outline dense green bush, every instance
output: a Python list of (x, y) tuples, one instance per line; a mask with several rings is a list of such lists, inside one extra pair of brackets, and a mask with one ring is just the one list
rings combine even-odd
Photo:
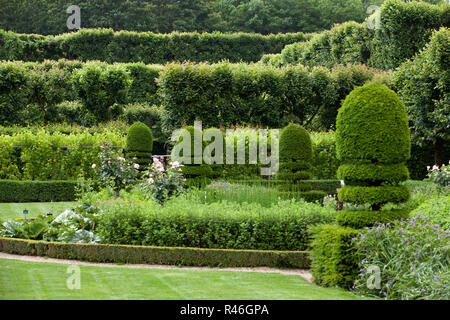
[(430, 39), (433, 31), (438, 29), (443, 26), (450, 27), (450, 5), (444, 1), (439, 5), (434, 5), (420, 1), (412, 1), (386, 0), (381, 7), (380, 18), (381, 28), (376, 30), (372, 45), (370, 64), (382, 69), (395, 69), (408, 59), (412, 58), (417, 52), (423, 48)]
[(313, 150), (313, 154), (311, 163), (313, 176), (317, 179), (336, 179), (336, 173), (340, 163), (337, 159), (336, 153), (335, 134), (334, 132), (311, 132), (311, 138)]
[[(355, 63), (366, 63), (370, 55), (370, 50), (368, 46), (372, 35), (371, 30), (368, 29), (366, 24), (359, 24), (355, 22), (348, 22), (335, 26), (331, 29), (314, 35), (309, 41), (288, 45), (281, 51), (280, 60), (283, 65), (299, 63), (310, 66), (323, 66), (332, 67), (338, 64)], [(278, 60), (273, 60), (268, 63), (276, 62)]]
[(126, 145), (127, 155), (130, 157), (137, 156), (137, 153), (139, 153), (139, 157), (144, 157), (151, 158), (151, 153), (153, 149), (153, 135), (151, 130), (148, 126), (141, 122), (135, 122), (129, 129), (127, 135)]
[[(151, 31), (157, 33), (165, 33), (175, 31), (190, 32), (194, 31), (205, 32), (219, 31), (226, 32), (246, 32), (266, 34), (272, 34), (303, 31), (303, 32), (313, 32), (329, 28), (335, 23), (353, 20), (362, 22), (367, 5), (365, 0), (352, 0), (341, 2), (337, 2), (333, 0), (298, 0), (294, 1), (286, 0), (271, 0), (259, 1), (239, 0), (235, 1), (211, 0), (191, 0), (187, 2), (180, 2), (176, 0), (118, 0), (110, 3), (100, 0), (78, 1), (82, 14), (81, 23), (83, 28), (113, 28), (117, 30)], [(73, 2), (67, 0), (51, 1), (47, 0), (1, 0), (0, 7), (5, 9), (0, 12), (0, 27), (22, 33), (59, 34), (67, 31), (66, 24), (67, 17), (66, 10)], [(380, 4), (384, 0), (372, 0), (371, 4)]]
[(0, 202), (12, 203), (13, 202), (45, 202), (68, 201), (74, 201), (76, 196), (77, 181), (27, 181), (5, 180), (0, 180)]
[(233, 202), (223, 202), (207, 204), (203, 204), (199, 201), (188, 200), (177, 198), (167, 202), (163, 207), (156, 204), (149, 205), (145, 203), (116, 201), (99, 205), (105, 212), (98, 227), (104, 243), (187, 247), (210, 248), (279, 250), (305, 250), (308, 240), (307, 229), (313, 225), (332, 221), (333, 210), (319, 205), (293, 201), (283, 201), (269, 208), (265, 208), (256, 204), (240, 204)]
[(321, 225), (311, 228), (311, 234), (312, 240), (310, 244), (311, 270), (313, 277), (313, 281), (322, 286), (338, 286), (346, 288), (350, 288), (358, 274), (358, 266), (359, 258), (356, 252), (352, 239), (356, 237), (358, 233), (357, 229), (350, 228), (332, 224)]
[[(235, 64), (222, 63), (213, 65), (172, 64), (165, 67), (141, 64), (116, 64), (112, 65), (96, 62), (85, 63), (62, 60), (41, 63), (5, 62), (0, 64), (8, 75), (4, 80), (4, 86), (8, 87), (11, 75), (22, 74), (21, 91), (6, 89), (0, 93), (0, 101), (12, 99), (8, 92), (21, 95), (14, 99), (13, 109), (19, 112), (11, 112), (11, 103), (6, 104), (2, 118), (4, 124), (42, 124), (46, 122), (66, 121), (89, 126), (97, 122), (113, 118), (130, 119), (127, 103), (164, 105), (162, 128), (165, 134), (186, 125), (191, 125), (195, 119), (202, 120), (205, 127), (229, 127), (236, 125), (266, 126), (280, 128), (292, 121), (317, 129), (334, 127), (336, 113), (341, 99), (355, 87), (377, 77), (388, 77), (363, 67), (348, 66), (331, 70), (320, 68), (309, 69), (300, 66), (296, 66), (279, 69), (257, 65)], [(79, 101), (83, 102), (83, 108), (78, 109), (78, 105), (70, 105), (67, 101)], [(158, 85), (156, 81), (159, 72), (163, 72)], [(79, 111), (72, 120), (68, 116)]]
[(383, 85), (374, 83), (363, 86), (354, 90), (348, 95), (339, 111), (337, 122), (336, 139), (337, 155), (340, 160), (345, 161), (374, 161), (387, 164), (391, 164), (408, 160), (410, 156), (410, 142), (408, 120), (405, 107), (396, 94)]
[(308, 171), (311, 167), (312, 149), (311, 139), (309, 133), (301, 126), (294, 124), (290, 124), (281, 131), (279, 140), (280, 164), (279, 172), (276, 176), (277, 179), (286, 180), (290, 181), (295, 184), (298, 180), (307, 180), (312, 178), (312, 174)]
[(311, 255), (312, 263), (311, 271), (316, 282), (323, 285), (338, 286), (349, 288), (357, 277), (359, 257), (356, 246), (352, 241), (361, 230), (376, 223), (391, 223), (397, 219), (408, 217), (409, 210), (380, 211), (382, 205), (389, 203), (402, 203), (409, 199), (410, 192), (407, 186), (398, 184), (408, 178), (408, 172), (405, 163), (410, 156), (410, 139), (406, 109), (395, 93), (382, 84), (372, 83), (355, 89), (347, 96), (338, 114), (336, 124), (336, 154), (342, 164), (338, 171), (338, 179), (343, 179), (346, 185), (338, 190), (339, 200), (360, 205), (370, 204), (372, 211), (340, 211), (336, 217), (337, 225), (326, 225), (313, 230), (313, 238)]
[(41, 61), (48, 59), (54, 59), (65, 58), (71, 60), (91, 61), (95, 60), (112, 63), (117, 62), (142, 62), (146, 64), (164, 64), (171, 61), (190, 61), (197, 62), (208, 61), (212, 63), (227, 59), (232, 62), (258, 62), (264, 53), (279, 53), (285, 45), (308, 40), (311, 36), (301, 33), (277, 34), (268, 35), (240, 33), (183, 33), (157, 34), (149, 32), (133, 32), (125, 31), (115, 32), (111, 29), (82, 29), (77, 32), (66, 33), (55, 37), (17, 34), (0, 30), (0, 59), (4, 60)]
[(27, 105), (27, 101), (31, 95), (31, 81), (27, 75), (24, 66), (18, 63), (12, 62), (5, 62), (0, 67), (0, 122), (7, 125), (17, 123), (21, 120), (21, 115)]
[[(385, 70), (395, 69), (403, 62), (413, 57), (428, 42), (433, 31), (438, 29), (442, 26), (450, 27), (450, 7), (444, 0), (439, 6), (426, 3), (421, 1), (386, 0), (378, 12), (363, 23), (348, 22), (335, 26), (331, 29), (314, 35), (309, 41), (287, 45), (279, 55), (271, 57), (265, 57), (263, 62), (274, 65), (301, 64), (309, 66), (324, 66), (331, 67), (338, 64), (353, 63), (359, 63)], [(373, 24), (380, 23), (380, 28)]]

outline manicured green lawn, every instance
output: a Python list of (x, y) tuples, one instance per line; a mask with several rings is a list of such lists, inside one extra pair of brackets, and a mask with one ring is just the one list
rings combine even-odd
[(76, 204), (75, 202), (44, 202), (42, 203), (0, 203), (0, 221), (5, 221), (11, 219), (24, 217), (23, 210), (26, 209), (29, 211), (28, 218), (35, 217), (41, 214), (45, 214), (51, 211), (55, 215), (60, 214), (60, 213)]
[(28, 300), (41, 299), (49, 300), (56, 299), (68, 299), (101, 300), (114, 299), (125, 300), (129, 299), (162, 300), (208, 299), (215, 300), (273, 299), (288, 300), (293, 299), (298, 300), (321, 299), (326, 300), (357, 299), (361, 298), (343, 290), (334, 288), (324, 288), (311, 284), (300, 276), (264, 273), (209, 270), (175, 270), (114, 267), (80, 266), (81, 289), (69, 290), (66, 283), (71, 274), (66, 272), (69, 265), (41, 262), (29, 262), (14, 260), (0, 259), (0, 299), (24, 299)]

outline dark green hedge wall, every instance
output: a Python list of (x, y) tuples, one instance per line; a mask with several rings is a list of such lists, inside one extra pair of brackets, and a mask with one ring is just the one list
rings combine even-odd
[(171, 61), (190, 61), (197, 62), (208, 61), (212, 63), (226, 59), (232, 62), (255, 62), (260, 60), (263, 54), (280, 52), (288, 44), (307, 40), (312, 36), (301, 33), (295, 33), (271, 35), (240, 33), (182, 33), (156, 34), (149, 32), (142, 33), (126, 31), (115, 32), (111, 29), (82, 29), (78, 32), (68, 33), (57, 36), (43, 36), (31, 34), (18, 34), (0, 29), (0, 60), (42, 61), (46, 59), (56, 60), (63, 58), (82, 61), (97, 60), (111, 63), (116, 62), (142, 62), (148, 64), (164, 64)]

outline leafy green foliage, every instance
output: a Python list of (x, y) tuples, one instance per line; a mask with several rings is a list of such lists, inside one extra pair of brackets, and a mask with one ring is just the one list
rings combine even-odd
[(351, 92), (345, 100), (339, 112), (337, 119), (336, 142), (338, 159), (345, 161), (363, 160), (374, 161), (388, 164), (406, 161), (410, 156), (410, 141), (407, 115), (404, 105), (395, 93), (383, 85), (372, 83), (356, 89)]
[(410, 213), (413, 217), (419, 215), (427, 218), (427, 222), (434, 225), (438, 225), (442, 228), (446, 230), (450, 229), (450, 195), (443, 195), (439, 196), (436, 196), (426, 200), (422, 203), (414, 210)]
[(0, 177), (4, 179), (29, 180), (76, 180), (81, 173), (87, 178), (93, 177), (93, 171), (91, 165), (98, 162), (98, 156), (101, 144), (106, 141), (110, 141), (115, 146), (125, 146), (125, 140), (121, 133), (113, 129), (109, 130), (104, 130), (99, 127), (97, 132), (84, 129), (65, 128), (69, 131), (64, 133), (59, 129), (49, 130), (43, 128), (31, 129), (18, 128), (18, 130), (9, 129), (5, 134), (0, 136), (0, 156)]
[(450, 84), (450, 52), (448, 48), (450, 47), (450, 29), (446, 28), (441, 28), (440, 30), (433, 33), (430, 41), (422, 51), (416, 55), (413, 59), (402, 64), (394, 74), (393, 82), (406, 106), (410, 117), (413, 142), (421, 146), (428, 143), (433, 143), (435, 147), (435, 164), (440, 165), (447, 162), (448, 152), (448, 141), (450, 141), (450, 115), (449, 111), (450, 95), (448, 91)]
[[(150, 32), (129, 32), (123, 31), (115, 32), (111, 29), (83, 29), (77, 32), (66, 33), (55, 37), (49, 36), (23, 35), (4, 31), (0, 29), (0, 43), (3, 47), (0, 51), (0, 58), (4, 59), (28, 61), (42, 61), (47, 59), (56, 60), (60, 58), (66, 58), (72, 60), (132, 63), (131, 62), (150, 64), (164, 64), (170, 61), (190, 61), (197, 62), (208, 61), (212, 63), (227, 59), (232, 62), (257, 62), (264, 53), (276, 53), (281, 51), (285, 45), (310, 39), (310, 35), (298, 33), (263, 35), (259, 34), (237, 33), (232, 34), (216, 32), (212, 33), (183, 33), (157, 34)], [(136, 76), (138, 72), (141, 78), (151, 76), (138, 65), (128, 70)], [(155, 83), (142, 83), (138, 85), (151, 86)], [(22, 50), (25, 45), (28, 49)], [(60, 13), (66, 13), (62, 9)], [(62, 25), (66, 25), (65, 21)]]
[(135, 153), (138, 152), (139, 154), (138, 158), (141, 157), (151, 158), (151, 153), (153, 149), (153, 135), (151, 130), (148, 126), (141, 122), (135, 122), (128, 130), (126, 144), (126, 148), (127, 152)]
[[(339, 168), (338, 177), (344, 179), (347, 186), (339, 190), (338, 194), (341, 201), (363, 204), (368, 203), (372, 205), (372, 209), (379, 210), (380, 206), (388, 202), (399, 203), (409, 199), (409, 189), (404, 186), (396, 186), (400, 182), (405, 181), (408, 177), (408, 172), (404, 162), (409, 159), (411, 146), (406, 109), (395, 93), (382, 84), (372, 83), (356, 89), (346, 98), (338, 114), (337, 120), (336, 139), (337, 156), (344, 164)], [(394, 186), (382, 185), (391, 183)]]
[(377, 184), (384, 182), (389, 183), (397, 183), (405, 181), (409, 178), (408, 168), (402, 163), (387, 165), (376, 163), (354, 163), (352, 164), (344, 164), (339, 167), (337, 174), (338, 179), (353, 182), (363, 182)]
[(182, 248), (152, 247), (147, 246), (113, 245), (97, 244), (48, 242), (6, 238), (0, 238), (2, 246), (2, 251), (13, 254), (28, 255), (34, 255), (62, 259), (70, 258), (84, 261), (158, 265), (176, 265), (213, 267), (263, 267), (307, 269), (310, 263), (308, 253), (303, 251), (238, 250), (216, 249)]
[(332, 221), (333, 210), (324, 208), (319, 205), (293, 201), (283, 201), (269, 208), (265, 208), (257, 204), (241, 204), (234, 202), (219, 202), (206, 204), (190, 199), (176, 198), (165, 203), (163, 207), (156, 204), (150, 206), (146, 203), (127, 203), (119, 201), (110, 202), (104, 206), (100, 205), (105, 212), (98, 227), (99, 233), (103, 238), (105, 243), (118, 244), (131, 244), (165, 246), (182, 247), (278, 250), (305, 250), (308, 241), (307, 228), (312, 225)]
[[(424, 47), (429, 40), (433, 30), (449, 26), (450, 6), (444, 0), (438, 6), (419, 1), (387, 0), (381, 6), (380, 11), (374, 14), (380, 18), (374, 22), (380, 24), (380, 28), (373, 27), (373, 16), (369, 18), (363, 23), (356, 23), (352, 21), (333, 26), (333, 28), (314, 35), (308, 41), (287, 45), (279, 55), (264, 58), (263, 62), (275, 66), (293, 64), (301, 64), (309, 66), (323, 66), (332, 67), (339, 64), (358, 63), (385, 70), (395, 69), (408, 59), (413, 58), (416, 53)], [(365, 8), (358, 12), (362, 13), (369, 6), (368, 2)]]
[(340, 200), (346, 202), (362, 204), (366, 203), (380, 205), (388, 202), (397, 203), (406, 202), (409, 198), (409, 189), (404, 186), (344, 186), (343, 188), (339, 189), (338, 194)]
[(280, 161), (291, 162), (304, 161), (308, 163), (312, 157), (312, 150), (311, 139), (309, 133), (302, 127), (298, 125), (294, 124), (290, 124), (281, 131), (280, 136)]
[(128, 74), (123, 67), (116, 65), (109, 65), (93, 62), (89, 62), (81, 69), (74, 72), (74, 84), (78, 94), (87, 110), (99, 121), (111, 120), (112, 105), (117, 104), (125, 104), (128, 92), (132, 82)]
[(98, 221), (100, 210), (87, 204), (83, 204), (65, 211), (56, 217), (39, 215), (36, 219), (28, 220), (24, 219), (19, 221), (11, 220), (3, 223), (0, 227), (0, 235), (5, 237), (51, 241), (78, 243), (95, 243), (99, 241), (99, 237), (94, 235), (93, 231)]

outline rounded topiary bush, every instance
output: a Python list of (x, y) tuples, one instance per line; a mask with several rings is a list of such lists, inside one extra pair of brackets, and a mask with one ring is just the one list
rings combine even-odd
[(302, 180), (308, 180), (312, 178), (312, 173), (310, 173), (312, 156), (312, 145), (309, 133), (302, 127), (296, 124), (290, 124), (281, 131), (279, 143), (280, 161), (280, 166), (277, 178), (281, 180), (286, 180), (295, 183)]
[(311, 162), (312, 156), (312, 145), (310, 136), (308, 132), (304, 128), (299, 125), (295, 124), (290, 124), (283, 129), (280, 134), (279, 146), (280, 158), (280, 162), (284, 163), (287, 162), (298, 162), (303, 161), (307, 163)]
[(151, 129), (146, 125), (140, 122), (135, 122), (129, 129), (127, 134), (126, 145), (127, 157), (132, 158), (137, 158), (133, 161), (139, 164), (143, 167), (143, 169), (152, 163), (153, 137)]
[(405, 106), (400, 100), (396, 93), (385, 86), (377, 83), (369, 83), (352, 91), (347, 97), (339, 110), (336, 122), (336, 150), (338, 159), (344, 162), (358, 160), (367, 160), (373, 162), (379, 162), (388, 164), (405, 162), (409, 159), (411, 146), (408, 119)]

